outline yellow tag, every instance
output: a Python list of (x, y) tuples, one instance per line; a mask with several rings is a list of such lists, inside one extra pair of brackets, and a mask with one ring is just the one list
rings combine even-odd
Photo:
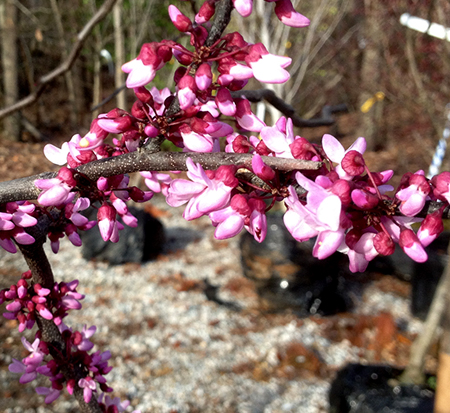
[(376, 100), (372, 97), (365, 101), (361, 107), (361, 112), (365, 113), (369, 112)]
[(376, 101), (380, 101), (384, 99), (385, 95), (383, 92), (379, 91), (380, 92), (375, 93), (375, 95), (365, 101), (360, 108), (361, 112), (365, 113), (369, 112), (372, 107), (376, 102)]

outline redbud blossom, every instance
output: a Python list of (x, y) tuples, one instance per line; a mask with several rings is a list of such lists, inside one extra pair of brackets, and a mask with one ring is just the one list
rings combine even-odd
[(305, 27), (310, 24), (310, 20), (304, 16), (297, 12), (293, 8), (291, 0), (275, 0), (276, 2), (274, 11), (280, 21), (284, 24), (288, 26), (300, 28), (301, 27)]
[(170, 18), (175, 27), (181, 32), (186, 32), (190, 31), (192, 27), (192, 23), (190, 19), (182, 13), (181, 13), (177, 7), (173, 5), (169, 5), (168, 11), (169, 13)]
[(208, 89), (210, 86), (212, 82), (212, 74), (210, 65), (207, 63), (202, 63), (198, 68), (195, 74), (195, 82), (199, 90), (203, 91)]
[(195, 17), (195, 22), (198, 24), (202, 24), (210, 20), (213, 15), (214, 15), (215, 11), (215, 0), (208, 0), (203, 3)]
[(444, 227), (440, 213), (434, 213), (426, 216), (417, 233), (417, 236), (421, 243), (425, 247), (432, 243), (444, 230)]
[(425, 262), (428, 258), (427, 254), (415, 233), (410, 229), (405, 229), (401, 232), (399, 240), (399, 244), (406, 254), (415, 261), (420, 263)]

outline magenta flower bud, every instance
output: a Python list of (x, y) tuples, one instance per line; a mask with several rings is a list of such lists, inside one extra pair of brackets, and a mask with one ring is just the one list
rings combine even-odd
[(225, 86), (233, 80), (247, 80), (253, 77), (253, 71), (251, 67), (237, 63), (234, 59), (230, 58), (221, 59), (217, 70), (223, 75), (230, 75), (232, 78), (223, 78), (226, 79), (226, 83), (220, 83)]
[(399, 244), (400, 246), (408, 256), (417, 262), (425, 262), (428, 258), (427, 254), (415, 233), (410, 229), (405, 229), (400, 233)]
[(260, 155), (256, 153), (253, 155), (252, 162), (252, 167), (253, 171), (257, 176), (266, 181), (272, 180), (275, 176), (275, 172), (269, 167), (264, 163)]
[(252, 10), (253, 0), (233, 0), (233, 4), (237, 12), (243, 17), (248, 17), (252, 12)]
[(241, 194), (236, 194), (231, 198), (230, 203), (231, 208), (235, 211), (244, 216), (249, 216), (251, 212), (251, 210), (249, 206), (246, 198)]
[(316, 155), (316, 150), (315, 152), (313, 145), (309, 141), (302, 137), (297, 137), (289, 146), (291, 150), (292, 155), (295, 159), (299, 159), (310, 160)]
[[(177, 61), (182, 65), (184, 66), (188, 66), (193, 62), (193, 58), (192, 55), (189, 54), (175, 49), (174, 52), (174, 56)], [(177, 83), (176, 79), (175, 82), (176, 83)]]
[(98, 120), (98, 125), (104, 130), (110, 133), (120, 133), (124, 132), (128, 130), (132, 127), (133, 122), (131, 116), (124, 116), (116, 118), (112, 119), (108, 118), (103, 118)]
[(348, 181), (347, 181), (343, 179), (338, 179), (338, 180), (334, 182), (331, 188), (331, 192), (336, 195), (341, 199), (342, 205), (346, 206), (350, 205), (352, 199), (351, 198), (351, 187)]
[(377, 196), (370, 193), (366, 191), (360, 189), (356, 189), (351, 192), (351, 198), (354, 203), (360, 208), (365, 210), (369, 210), (374, 208), (378, 205), (379, 201), (379, 199)]
[(203, 91), (208, 89), (210, 86), (212, 82), (212, 74), (210, 65), (207, 63), (202, 63), (197, 70), (195, 74), (195, 82), (199, 90)]
[(233, 116), (236, 112), (236, 105), (231, 95), (230, 91), (226, 88), (220, 88), (217, 93), (215, 98), (215, 102), (218, 108), (224, 115), (229, 116)]
[(192, 23), (190, 19), (182, 13), (181, 13), (177, 7), (173, 5), (169, 5), (168, 11), (169, 13), (170, 18), (175, 27), (181, 32), (187, 32), (191, 30), (192, 28)]
[(377, 252), (381, 255), (386, 256), (391, 255), (394, 253), (395, 249), (395, 244), (391, 237), (387, 234), (384, 232), (380, 232), (375, 235), (375, 236), (373, 240), (373, 245)]
[(149, 124), (144, 128), (144, 132), (148, 137), (153, 138), (159, 135), (159, 129), (154, 126)]
[(147, 117), (147, 113), (145, 104), (143, 104), (140, 100), (136, 100), (133, 104), (131, 110), (131, 114), (134, 118), (139, 119), (146, 119)]
[(109, 188), (110, 187), (108, 182), (108, 178), (102, 177), (100, 177), (97, 181), (97, 188), (101, 191), (107, 191)]
[(445, 171), (438, 175), (432, 178), (432, 183), (435, 187), (433, 193), (438, 199), (445, 200), (449, 203), (450, 195), (450, 172)]
[(426, 247), (438, 237), (444, 230), (444, 226), (442, 220), (441, 215), (437, 213), (432, 213), (434, 214), (427, 215), (424, 221), (422, 222), (417, 234), (418, 238), (423, 246)]
[(351, 150), (346, 153), (341, 162), (341, 166), (346, 173), (351, 176), (355, 176), (362, 175), (365, 170), (365, 164), (363, 156), (359, 152), (354, 150)]
[(77, 181), (74, 179), (72, 170), (66, 167), (62, 167), (59, 171), (57, 176), (59, 180), (67, 184), (67, 185), (71, 187), (75, 187), (77, 185)]
[(15, 301), (5, 306), (6, 310), (13, 312), (17, 312), (18, 311), (22, 308), (22, 304), (20, 300), (15, 300)]
[(260, 132), (265, 125), (265, 124), (254, 115), (251, 110), (250, 102), (247, 99), (241, 98), (236, 100), (236, 112), (235, 116), (240, 126), (244, 129), (255, 132)]
[(111, 205), (103, 204), (99, 209), (97, 215), (99, 229), (102, 237), (105, 242), (110, 239), (113, 232), (115, 221), (116, 223), (116, 210)]
[(49, 289), (45, 288), (44, 288), (39, 284), (35, 284), (33, 287), (35, 293), (42, 297), (46, 296), (46, 295), (50, 294), (51, 291)]
[(235, 175), (237, 169), (235, 166), (231, 165), (221, 165), (217, 170), (215, 174), (215, 179), (220, 181), (224, 183), (225, 185), (229, 187), (234, 188), (238, 186), (239, 182)]
[(215, 0), (208, 0), (203, 3), (195, 17), (195, 22), (198, 24), (202, 24), (210, 20), (213, 15), (214, 15), (215, 11)]
[(234, 153), (248, 153), (251, 146), (249, 142), (247, 137), (243, 135), (237, 135), (232, 142), (232, 148)]
[(291, 0), (276, 0), (275, 9), (274, 8), (275, 13), (280, 21), (284, 24), (288, 26), (300, 28), (301, 27), (305, 27), (310, 24), (310, 20), (304, 16), (297, 12), (295, 10), (292, 5)]
[(153, 97), (149, 90), (144, 87), (145, 86), (140, 86), (133, 89), (136, 97), (143, 103), (151, 105), (153, 105)]
[(180, 105), (180, 108), (184, 110), (189, 108), (194, 102), (196, 97), (195, 93), (197, 89), (195, 81), (193, 77), (189, 75), (184, 75), (180, 80), (178, 84), (178, 97)]

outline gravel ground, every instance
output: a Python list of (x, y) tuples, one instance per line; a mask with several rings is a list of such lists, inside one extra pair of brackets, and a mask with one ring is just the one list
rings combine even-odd
[[(117, 396), (130, 399), (133, 407), (144, 412), (233, 412), (247, 413), (292, 412), (317, 413), (327, 411), (330, 382), (337, 370), (350, 362), (390, 362), (396, 365), (404, 365), (412, 338), (422, 324), (409, 316), (408, 285), (392, 277), (371, 279), (360, 296), (354, 312), (327, 318), (317, 316), (302, 320), (290, 312), (274, 313), (262, 311), (260, 301), (252, 283), (244, 277), (240, 263), (239, 239), (218, 241), (213, 238), (213, 230), (207, 218), (187, 223), (181, 217), (182, 210), (169, 209), (160, 197), (151, 202), (157, 207), (169, 237), (166, 252), (155, 261), (143, 265), (131, 264), (111, 267), (104, 263), (86, 262), (78, 250), (63, 240), (59, 254), (48, 253), (56, 280), (70, 281), (75, 278), (80, 280), (79, 292), (86, 294), (81, 311), (71, 313), (65, 322), (74, 328), (95, 324), (98, 329), (92, 340), (100, 350), (111, 350), (113, 370), (107, 377)], [(78, 410), (69, 399), (62, 397), (50, 406), (44, 406), (31, 385), (17, 385), (18, 377), (6, 371), (11, 359), (24, 357), (18, 332), (11, 333), (14, 322), (1, 319), (0, 330), (3, 350), (0, 355), (0, 412), (74, 412)], [(8, 255), (1, 250), (0, 255), (0, 277), (3, 288), (10, 285), (26, 267), (20, 255)], [(218, 287), (218, 297), (229, 305), (221, 305), (205, 298), (205, 279), (210, 285)], [(383, 334), (388, 336), (383, 344), (380, 340)]]

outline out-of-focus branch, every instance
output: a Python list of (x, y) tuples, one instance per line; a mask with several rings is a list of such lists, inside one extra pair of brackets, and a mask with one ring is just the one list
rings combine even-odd
[(34, 103), (40, 96), (43, 92), (47, 84), (68, 71), (72, 67), (82, 48), (84, 43), (90, 34), (95, 25), (104, 19), (111, 10), (117, 0), (106, 0), (97, 12), (77, 35), (77, 39), (68, 56), (62, 63), (53, 70), (39, 79), (34, 90), (31, 94), (12, 105), (0, 110), (0, 119), (5, 117)]
[(309, 127), (328, 126), (334, 124), (335, 120), (332, 116), (333, 113), (342, 112), (348, 112), (348, 108), (346, 104), (335, 105), (333, 106), (327, 105), (323, 107), (321, 117), (314, 119), (304, 119), (297, 115), (293, 107), (285, 101), (277, 96), (273, 90), (267, 89), (260, 89), (256, 90), (246, 90), (233, 92), (232, 97), (236, 98), (244, 96), (251, 102), (258, 102), (265, 100), (286, 116), (292, 119), (294, 126), (301, 127)]

